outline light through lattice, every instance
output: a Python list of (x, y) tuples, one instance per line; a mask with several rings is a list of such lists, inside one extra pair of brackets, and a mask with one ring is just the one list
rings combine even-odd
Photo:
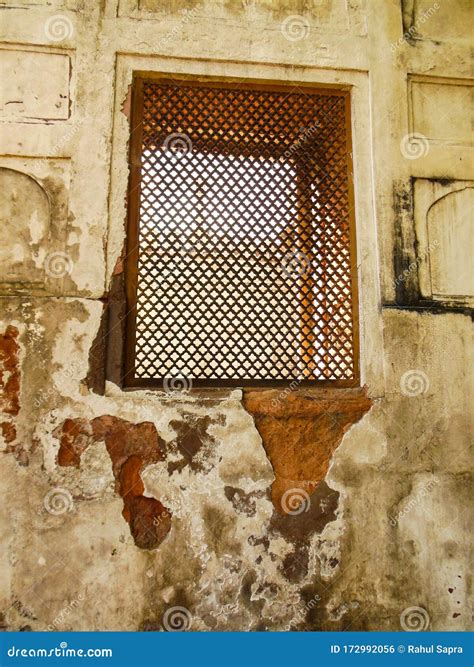
[(138, 129), (132, 136), (132, 155), (140, 157), (131, 184), (133, 234), (128, 276), (132, 280), (126, 367), (126, 385), (158, 384), (166, 378), (184, 377), (198, 384), (253, 384), (326, 380), (352, 384), (357, 378), (354, 332), (349, 172), (348, 103), (346, 92), (307, 90), (303, 88), (281, 90), (220, 84), (138, 80), (135, 93), (134, 122)]

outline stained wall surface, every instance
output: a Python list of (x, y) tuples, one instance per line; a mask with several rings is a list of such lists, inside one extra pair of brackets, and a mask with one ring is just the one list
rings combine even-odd
[[(1, 130), (0, 367), (1, 518), (0, 587), (1, 625), (11, 630), (346, 630), (469, 629), (471, 621), (469, 557), (472, 415), (472, 207), (473, 167), (470, 39), (473, 18), (471, 3), (461, 0), (414, 2), (407, 0), (260, 0), (102, 0), (0, 1)], [(106, 327), (120, 326), (120, 306), (113, 301), (113, 285), (123, 277), (131, 82), (134, 72), (285, 83), (291, 89), (308, 83), (350, 89), (359, 288), (361, 388), (355, 390), (284, 388), (265, 391), (122, 391), (109, 372), (103, 383)]]

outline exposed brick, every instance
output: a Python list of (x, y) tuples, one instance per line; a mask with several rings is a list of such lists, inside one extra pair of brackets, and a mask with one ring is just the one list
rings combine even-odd
[(9, 325), (3, 334), (0, 334), (0, 410), (5, 414), (13, 416), (18, 415), (20, 407), (19, 397), (20, 383), (19, 350), (18, 338), (19, 332), (16, 327)]
[(70, 466), (79, 467), (82, 453), (86, 449), (90, 442), (90, 438), (92, 435), (92, 427), (88, 421), (84, 419), (66, 419), (60, 429), (60, 448), (58, 452), (58, 464), (61, 466)]
[(144, 549), (153, 549), (159, 546), (171, 529), (171, 512), (158, 500), (144, 495), (144, 486), (141, 476), (142, 470), (148, 465), (163, 460), (163, 440), (159, 437), (154, 425), (150, 422), (135, 424), (107, 414), (89, 421), (84, 419), (67, 419), (55, 433), (60, 439), (60, 447), (58, 453), (58, 465), (80, 467), (82, 453), (93, 442), (104, 441), (112, 463), (116, 491), (124, 500), (123, 515), (128, 523), (136, 545)]
[[(245, 409), (253, 416), (276, 477), (272, 487), (272, 500), (278, 512), (284, 514), (290, 510), (297, 510), (297, 507), (281, 506), (285, 492), (299, 489), (307, 494), (312, 494), (319, 484), (325, 477), (333, 454), (347, 429), (362, 418), (372, 405), (365, 388), (360, 389), (322, 388), (303, 393), (296, 391), (285, 394), (277, 390), (259, 391), (251, 390), (245, 391), (243, 401)], [(299, 496), (295, 492), (294, 499)]]
[(9, 325), (4, 333), (0, 334), (0, 412), (4, 419), (0, 424), (0, 431), (6, 446), (3, 452), (12, 452), (21, 465), (28, 465), (28, 457), (24, 449), (18, 446), (15, 419), (20, 410), (19, 394), (20, 390), (20, 371), (19, 354), (20, 350), (18, 340), (19, 332), (16, 327)]
[(16, 430), (15, 425), (10, 422), (2, 422), (0, 425), (1, 433), (5, 441), (8, 445), (15, 441), (16, 437)]

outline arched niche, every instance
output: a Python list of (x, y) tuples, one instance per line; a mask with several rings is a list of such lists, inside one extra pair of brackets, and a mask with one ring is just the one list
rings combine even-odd
[(447, 194), (436, 201), (430, 208), (427, 214), (427, 223), (429, 243), (429, 247), (436, 247), (435, 251), (431, 252), (429, 256), (432, 292), (433, 296), (452, 298), (474, 297), (474, 264), (472, 260), (474, 248), (474, 225), (473, 221), (474, 201), (474, 188), (466, 187), (460, 190)]
[(0, 201), (0, 223), (2, 231), (2, 242), (0, 246), (0, 283), (43, 283), (44, 271), (44, 262), (50, 226), (50, 206), (47, 194), (38, 182), (28, 174), (13, 169), (0, 167), (0, 190), (2, 194)]

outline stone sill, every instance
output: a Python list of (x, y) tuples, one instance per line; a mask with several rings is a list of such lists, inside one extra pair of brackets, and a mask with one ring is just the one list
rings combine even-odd
[(282, 514), (299, 514), (310, 506), (310, 496), (325, 478), (335, 450), (339, 446), (346, 431), (370, 410), (373, 401), (367, 396), (367, 387), (351, 389), (322, 387), (309, 390), (297, 389), (286, 393), (275, 389), (244, 392), (243, 401), (244, 408), (253, 416), (268, 457), (273, 467), (275, 478), (272, 488), (272, 500), (277, 511)]

